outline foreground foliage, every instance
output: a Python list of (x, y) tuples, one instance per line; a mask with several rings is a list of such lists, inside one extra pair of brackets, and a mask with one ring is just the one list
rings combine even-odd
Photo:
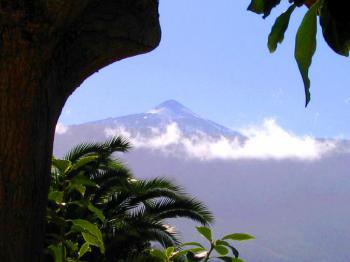
[(165, 248), (179, 244), (176, 230), (166, 223), (167, 219), (178, 217), (188, 218), (205, 226), (213, 220), (212, 215), (202, 203), (186, 195), (180, 187), (165, 179), (161, 178), (146, 180), (136, 180), (122, 162), (114, 159), (116, 153), (127, 152), (130, 148), (129, 143), (120, 136), (105, 143), (83, 144), (74, 148), (62, 159), (53, 159), (52, 163), (51, 182), (47, 215), (47, 233), (46, 242), (48, 256), (58, 262), (63, 261), (122, 261), (128, 257), (143, 257), (144, 262), (149, 255), (146, 251), (153, 241), (158, 243)]
[[(297, 7), (307, 6), (309, 8), (304, 17), (296, 34), (295, 51), (295, 58), (304, 83), (306, 102), (306, 107), (310, 100), (310, 82), (308, 74), (312, 62), (312, 58), (316, 50), (317, 18), (318, 17), (325, 41), (327, 42), (331, 49), (340, 55), (349, 56), (350, 46), (350, 21), (348, 17), (349, 7), (347, 1), (321, 0), (289, 0), (290, 5), (287, 10), (278, 17), (275, 22), (268, 38), (268, 47), (271, 53), (277, 49), (278, 44), (282, 43), (292, 14)], [(273, 8), (280, 4), (281, 0), (252, 0), (247, 10), (253, 11), (258, 14), (263, 14), (264, 19), (270, 15)]]
[(210, 228), (202, 226), (203, 227), (196, 227), (198, 233), (204, 237), (209, 243), (209, 248), (206, 248), (201, 244), (197, 242), (190, 242), (182, 244), (180, 247), (169, 247), (163, 250), (157, 249), (151, 249), (150, 251), (151, 255), (157, 258), (162, 262), (181, 261), (186, 261), (190, 262), (195, 261), (201, 261), (206, 262), (212, 259), (221, 260), (227, 262), (245, 262), (239, 256), (239, 252), (229, 241), (244, 241), (254, 239), (254, 237), (250, 235), (242, 233), (235, 233), (227, 235), (219, 239), (213, 239), (212, 232)]

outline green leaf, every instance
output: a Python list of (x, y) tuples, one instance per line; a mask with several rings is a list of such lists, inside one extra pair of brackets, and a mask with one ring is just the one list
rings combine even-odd
[(98, 185), (93, 181), (86, 177), (81, 173), (72, 178), (69, 182), (69, 184), (67, 187), (67, 191), (72, 191), (74, 190), (78, 192), (83, 196), (84, 196), (86, 190), (86, 186), (91, 187), (98, 187)]
[(48, 248), (48, 249), (53, 257), (55, 262), (65, 262), (66, 252), (66, 251), (62, 243), (60, 243), (56, 245), (50, 245)]
[(79, 251), (78, 252), (78, 259), (80, 259), (85, 254), (92, 251), (91, 250), (89, 243), (85, 242), (81, 247)]
[(90, 201), (86, 199), (82, 199), (78, 201), (73, 201), (69, 203), (75, 205), (76, 205), (83, 208), (86, 208), (93, 213), (103, 222), (105, 221), (105, 217), (102, 210), (94, 206), (91, 201)]
[(86, 189), (87, 188), (83, 185), (75, 183), (72, 184), (71, 182), (68, 187), (67, 185), (67, 190), (68, 192), (75, 191), (79, 192), (82, 196), (84, 196)]
[(85, 195), (86, 187), (98, 187), (98, 185), (93, 181), (86, 177), (81, 173), (72, 178), (69, 182), (69, 184), (67, 187), (67, 191), (70, 192), (74, 190), (78, 192), (83, 196)]
[(231, 245), (226, 241), (222, 240), (218, 240), (215, 242), (219, 245), (223, 245), (229, 247), (231, 249), (232, 253), (236, 258), (239, 257), (239, 253), (237, 249)]
[(103, 236), (99, 237), (94, 234), (89, 233), (91, 232), (82, 232), (82, 235), (85, 241), (89, 243), (91, 245), (95, 246), (99, 248), (101, 253), (104, 254), (105, 250), (104, 244), (102, 238), (102, 237)]
[(157, 249), (151, 249), (150, 252), (151, 255), (160, 259), (163, 261), (167, 261), (167, 258), (165, 254), (161, 251)]
[(228, 239), (238, 241), (244, 241), (248, 240), (255, 239), (255, 237), (248, 234), (242, 233), (233, 233), (235, 234), (230, 234), (223, 237), (222, 239), (224, 240)]
[(254, 12), (258, 14), (264, 14), (263, 18), (266, 18), (272, 12), (270, 11), (282, 1), (280, 0), (252, 0), (249, 6), (248, 5), (248, 10)]
[(254, 12), (258, 14), (263, 14), (264, 12), (264, 1), (262, 0), (252, 0), (249, 6), (248, 5), (248, 10)]
[(71, 161), (67, 160), (55, 159), (54, 157), (52, 160), (52, 164), (63, 174), (67, 172), (71, 166)]
[(305, 15), (299, 28), (297, 32), (296, 38), (295, 51), (295, 57), (303, 80), (305, 92), (306, 101), (305, 106), (307, 106), (311, 98), (310, 93), (310, 80), (308, 76), (309, 68), (312, 62), (312, 58), (315, 52), (316, 48), (317, 21), (318, 11), (321, 5), (322, 1), (318, 0), (308, 11)]
[(225, 246), (221, 245), (215, 245), (214, 248), (217, 253), (223, 256), (227, 255), (229, 251)]
[[(328, 7), (330, 4), (328, 1), (328, 4), (323, 4), (321, 9), (320, 20), (321, 25), (324, 38), (330, 47), (337, 53), (344, 56), (348, 57), (350, 48), (350, 23), (348, 19), (344, 19), (341, 15), (335, 15), (331, 13)], [(334, 3), (341, 9), (340, 3)], [(343, 1), (343, 5), (347, 5), (346, 1)], [(343, 17), (346, 13), (344, 12)], [(346, 20), (347, 24), (345, 22)]]
[(102, 234), (98, 227), (95, 225), (86, 220), (80, 219), (76, 219), (74, 220), (70, 220), (73, 224), (75, 226), (74, 230), (80, 231), (85, 241), (91, 245), (98, 247), (100, 249), (101, 253), (105, 253), (105, 249), (103, 241)]
[(102, 211), (103, 210), (101, 210), (93, 205), (90, 201), (87, 202), (89, 202), (87, 206), (89, 210), (95, 214), (101, 221), (102, 222), (106, 221), (105, 220), (105, 217)]
[(277, 18), (272, 28), (268, 38), (268, 47), (270, 52), (273, 53), (277, 48), (278, 43), (282, 43), (284, 39), (284, 35), (288, 27), (290, 19), (292, 13), (295, 9), (296, 6), (293, 4), (283, 13)]
[(80, 245), (76, 242), (71, 241), (73, 240), (66, 240), (65, 242), (65, 246), (69, 248), (70, 250), (70, 252), (78, 252), (79, 246)]
[(98, 157), (97, 155), (93, 155), (93, 156), (82, 157), (78, 159), (78, 161), (73, 164), (71, 170), (76, 170), (85, 165), (91, 162), (96, 160)]
[(174, 254), (172, 253), (176, 250), (175, 249), (174, 247), (169, 247), (165, 250), (165, 254), (167, 258), (169, 258)]
[(98, 185), (93, 181), (88, 178), (81, 173), (72, 178), (70, 182), (73, 184), (75, 184), (87, 186), (94, 187), (98, 187)]
[(196, 227), (197, 231), (208, 240), (211, 241), (212, 241), (212, 234), (211, 229), (207, 227), (202, 226), (200, 227)]
[(206, 251), (206, 249), (204, 248), (199, 247), (195, 248), (192, 248), (184, 250), (179, 251), (172, 256), (172, 259), (174, 259), (181, 256), (185, 255), (189, 253), (196, 253)]
[(245, 262), (245, 261), (239, 258), (236, 258), (232, 259), (232, 262)]
[(60, 191), (50, 191), (48, 195), (48, 199), (57, 203), (58, 203), (58, 204), (63, 202), (63, 200), (64, 192)]

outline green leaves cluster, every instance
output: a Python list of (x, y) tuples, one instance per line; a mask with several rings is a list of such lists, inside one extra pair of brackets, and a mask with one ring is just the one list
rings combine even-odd
[(227, 262), (245, 262), (239, 256), (239, 251), (228, 241), (244, 241), (254, 239), (254, 237), (250, 235), (242, 233), (235, 233), (224, 236), (220, 239), (213, 240), (212, 231), (210, 228), (204, 226), (196, 227), (199, 234), (203, 236), (209, 243), (209, 248), (205, 248), (203, 245), (197, 242), (190, 242), (182, 244), (180, 248), (174, 247), (169, 247), (163, 250), (155, 249), (151, 249), (150, 252), (151, 255), (157, 258), (162, 262), (181, 261), (193, 262), (196, 261), (201, 261), (205, 262), (211, 259), (218, 259)]
[[(80, 168), (97, 160), (97, 156), (89, 156), (80, 159), (74, 163), (69, 160), (52, 159), (52, 180), (48, 197), (49, 202), (47, 213), (47, 251), (51, 256), (55, 262), (70, 261), (81, 261), (84, 255), (92, 251), (92, 247), (97, 247), (102, 254), (105, 252), (105, 248), (101, 230), (92, 221), (89, 217), (96, 217), (104, 222), (105, 218), (101, 210), (95, 207), (90, 200), (84, 198), (87, 187), (97, 188), (98, 185), (86, 177)], [(81, 217), (72, 215), (69, 210), (78, 208), (83, 215)], [(75, 171), (77, 175), (72, 175)]]
[[(312, 63), (312, 58), (316, 50), (317, 18), (319, 16), (320, 23), (325, 41), (337, 53), (344, 56), (348, 56), (350, 48), (350, 21), (348, 18), (348, 11), (346, 1), (318, 0), (291, 0), (289, 8), (276, 19), (268, 38), (268, 47), (271, 53), (277, 49), (278, 44), (282, 43), (292, 14), (296, 7), (300, 7), (305, 5), (309, 7), (300, 25), (296, 35), (295, 48), (294, 56), (303, 80), (306, 100), (305, 106), (307, 106), (311, 98), (310, 91), (309, 69)], [(268, 16), (273, 8), (280, 4), (281, 0), (252, 0), (247, 10), (253, 11), (258, 14), (263, 14), (264, 19)]]
[[(212, 231), (207, 225), (213, 221), (212, 215), (205, 205), (185, 193), (182, 188), (163, 178), (158, 178), (147, 180), (138, 180), (134, 178), (128, 168), (120, 161), (114, 158), (114, 153), (125, 152), (130, 148), (129, 143), (120, 136), (104, 143), (82, 144), (75, 147), (62, 159), (53, 158), (52, 162), (50, 190), (48, 196), (46, 245), (47, 261), (63, 262), (94, 261), (154, 261), (208, 261), (214, 257), (224, 261), (242, 262), (237, 249), (232, 245), (231, 241), (243, 241), (255, 238), (249, 235), (241, 233), (230, 234), (218, 239), (213, 239)], [(175, 228), (168, 224), (168, 220), (177, 217), (188, 218), (203, 225), (196, 228), (198, 232), (210, 243), (208, 248), (197, 242), (180, 243)], [(152, 242), (158, 242), (164, 250), (150, 249)]]
[(124, 261), (128, 256), (144, 259), (143, 255), (151, 256), (146, 251), (150, 246), (151, 242), (157, 242), (164, 247), (180, 244), (176, 231), (165, 220), (177, 217), (187, 218), (205, 225), (212, 222), (213, 218), (207, 207), (197, 200), (187, 195), (182, 188), (163, 178), (158, 178), (147, 180), (138, 180), (134, 178), (128, 168), (120, 161), (114, 158), (114, 153), (126, 152), (130, 147), (129, 143), (120, 136), (104, 143), (82, 144), (75, 147), (62, 159), (53, 158), (52, 162), (50, 191), (48, 195), (47, 226), (46, 244), (48, 257), (56, 262), (71, 261)]

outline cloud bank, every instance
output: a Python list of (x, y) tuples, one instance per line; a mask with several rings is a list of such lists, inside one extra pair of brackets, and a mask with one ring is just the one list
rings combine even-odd
[(309, 136), (298, 136), (281, 128), (274, 119), (266, 119), (261, 126), (253, 126), (240, 131), (246, 138), (244, 139), (236, 137), (232, 138), (224, 137), (215, 138), (204, 134), (199, 134), (185, 135), (175, 122), (168, 124), (164, 130), (152, 129), (150, 135), (145, 136), (139, 133), (134, 134), (122, 127), (114, 129), (109, 127), (104, 130), (107, 137), (119, 135), (129, 138), (135, 148), (147, 148), (155, 150), (160, 150), (167, 153), (176, 155), (180, 152), (191, 158), (195, 158), (203, 160), (218, 159), (234, 160), (237, 159), (290, 159), (307, 160), (315, 160), (319, 159), (327, 153), (335, 149), (335, 143), (330, 141), (321, 141)]

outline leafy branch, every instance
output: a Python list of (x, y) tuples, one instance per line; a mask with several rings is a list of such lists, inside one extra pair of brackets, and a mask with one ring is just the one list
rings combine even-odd
[[(317, 44), (316, 40), (317, 28), (317, 16), (319, 19), (323, 34), (325, 40), (332, 49), (339, 54), (348, 57), (350, 49), (350, 23), (347, 13), (343, 10), (348, 10), (345, 6), (345, 2), (326, 0), (288, 0), (291, 4), (285, 12), (278, 16), (272, 28), (268, 38), (268, 47), (271, 53), (277, 49), (278, 44), (282, 43), (292, 14), (296, 7), (301, 7), (305, 5), (309, 8), (302, 21), (296, 34), (295, 49), (294, 55), (304, 84), (305, 96), (305, 107), (311, 100), (310, 89), (309, 69), (312, 63), (312, 59), (315, 52)], [(252, 0), (247, 9), (258, 14), (263, 14), (263, 18), (269, 16), (273, 8), (280, 4), (281, 0)]]
[(206, 239), (209, 243), (209, 248), (206, 249), (203, 245), (197, 242), (188, 242), (181, 245), (180, 249), (173, 246), (166, 248), (165, 250), (153, 249), (150, 250), (150, 254), (155, 257), (162, 262), (167, 262), (178, 261), (179, 258), (182, 262), (184, 258), (188, 262), (200, 261), (207, 262), (212, 259), (218, 259), (227, 262), (245, 262), (239, 256), (239, 251), (228, 241), (245, 241), (250, 240), (255, 238), (250, 235), (242, 233), (235, 233), (227, 235), (219, 239), (213, 239), (211, 229), (202, 225), (201, 227), (196, 227), (196, 229), (200, 235)]

